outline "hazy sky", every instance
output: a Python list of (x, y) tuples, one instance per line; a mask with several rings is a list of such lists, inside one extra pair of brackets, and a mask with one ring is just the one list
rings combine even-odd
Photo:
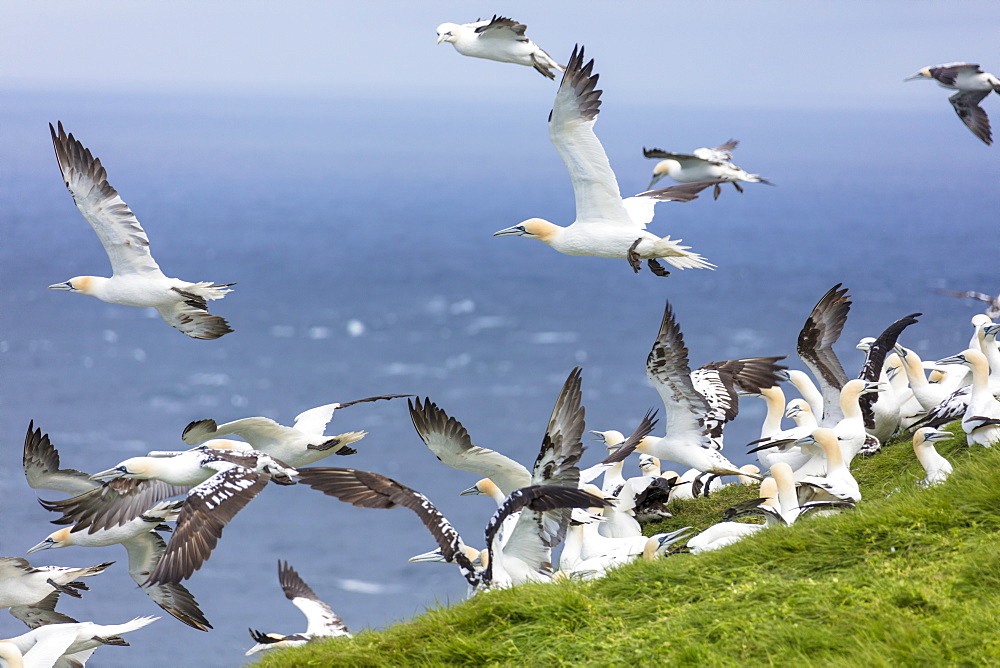
[(461, 58), (450, 45), (435, 46), (435, 26), (443, 21), (466, 22), (500, 12), (528, 24), (528, 35), (563, 63), (576, 41), (584, 44), (597, 61), (603, 82), (613, 82), (617, 95), (664, 104), (890, 108), (942, 104), (923, 81), (903, 86), (901, 80), (923, 66), (958, 60), (981, 63), (986, 70), (1000, 71), (1000, 1), (975, 1), (699, 2), (411, 2), (113, 1), (48, 0), (0, 2), (0, 90), (61, 90), (201, 92), (326, 96), (428, 95), (446, 99), (467, 94), (475, 87), (505, 86), (516, 79), (538, 87), (546, 83), (539, 75), (533, 84), (522, 68)]

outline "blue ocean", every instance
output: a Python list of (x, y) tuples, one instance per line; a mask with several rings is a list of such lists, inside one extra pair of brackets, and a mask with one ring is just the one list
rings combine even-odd
[[(853, 346), (905, 314), (924, 313), (900, 340), (928, 360), (964, 349), (979, 303), (939, 295), (937, 289), (997, 291), (999, 158), (964, 129), (947, 106), (920, 112), (653, 108), (619, 99), (605, 103), (597, 127), (624, 195), (645, 191), (653, 163), (642, 158), (643, 145), (685, 151), (738, 138), (737, 164), (774, 182), (681, 203), (660, 203), (650, 231), (681, 238), (719, 268), (635, 275), (624, 260), (564, 256), (535, 241), (490, 235), (535, 215), (566, 225), (575, 217), (568, 175), (546, 133), (551, 90), (540, 88), (515, 106), (478, 93), (460, 103), (355, 97), (347, 99), (7, 94), (0, 98), (0, 272), (2, 305), (0, 415), (0, 556), (19, 556), (57, 527), (35, 498), (59, 498), (59, 493), (30, 490), (21, 472), (21, 444), (30, 420), (50, 435), (66, 467), (94, 472), (150, 450), (181, 449), (180, 432), (192, 420), (267, 416), (287, 425), (306, 408), (386, 393), (427, 396), (464, 424), (477, 445), (496, 449), (530, 466), (537, 453), (554, 400), (571, 369), (582, 366), (587, 429), (631, 431), (648, 409), (663, 406), (645, 376), (645, 360), (668, 300), (682, 328), (692, 365), (745, 356), (785, 355), (796, 369), (795, 337), (814, 303), (835, 283), (850, 287), (854, 304), (837, 350), (849, 375), (857, 373), (864, 358)], [(411, 511), (357, 509), (303, 487), (269, 487), (229, 524), (211, 559), (187, 583), (216, 630), (202, 634), (163, 614), (158, 633), (135, 633), (129, 650), (102, 648), (93, 663), (104, 666), (237, 666), (252, 643), (246, 627), (286, 633), (304, 630), (304, 618), (281, 595), (275, 564), (287, 559), (354, 632), (381, 627), (465, 597), (466, 583), (451, 566), (406, 563), (408, 557), (434, 548), (430, 535)], [(228, 319), (235, 332), (215, 341), (189, 340), (150, 312), (45, 289), (78, 274), (108, 274), (107, 257), (63, 186), (46, 127), (58, 119), (102, 160), (110, 180), (144, 225), (156, 260), (170, 277), (238, 284), (211, 311)], [(335, 414), (328, 433), (367, 430), (356, 455), (322, 462), (381, 472), (427, 494), (471, 544), (479, 545), (494, 503), (485, 497), (458, 497), (477, 477), (442, 466), (417, 437), (403, 400), (355, 405)], [(32, 563), (84, 566), (117, 559), (80, 600), (64, 600), (59, 608), (74, 617), (110, 623), (161, 612), (128, 578), (123, 548), (50, 550), (30, 555)], [(738, 463), (749, 462), (744, 445), (759, 435), (764, 402), (748, 397), (727, 432), (725, 454)], [(0, 638), (23, 632), (19, 621), (2, 615)], [(593, 444), (582, 464), (599, 462), (604, 449)], [(725, 129), (705, 138), (704, 127)]]

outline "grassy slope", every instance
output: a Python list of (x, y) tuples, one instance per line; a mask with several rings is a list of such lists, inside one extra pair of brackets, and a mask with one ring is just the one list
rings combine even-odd
[[(596, 582), (527, 586), (481, 595), (459, 605), (432, 610), (406, 623), (344, 639), (313, 643), (297, 650), (273, 651), (263, 659), (262, 666), (302, 666), (469, 663), (562, 666), (632, 662), (640, 664), (676, 662), (691, 665), (792, 665), (882, 666), (951, 664), (982, 665), (1000, 662), (1000, 506), (1000, 448), (966, 448), (964, 434), (938, 448), (956, 467), (948, 483), (926, 491), (913, 483), (923, 475), (908, 441), (890, 445), (875, 457), (854, 462), (864, 498), (856, 510), (833, 517), (813, 517), (786, 528), (768, 530), (718, 552), (699, 555), (679, 554), (654, 562), (630, 565)], [(724, 508), (755, 493), (734, 485), (706, 498), (680, 505), (673, 519), (648, 529), (647, 533), (688, 525), (703, 528), (717, 521)]]

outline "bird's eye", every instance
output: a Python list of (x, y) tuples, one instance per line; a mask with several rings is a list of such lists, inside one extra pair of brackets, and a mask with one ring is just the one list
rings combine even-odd
[(124, 466), (118, 466), (116, 470), (123, 473), (128, 473), (128, 471), (127, 467), (123, 465)]

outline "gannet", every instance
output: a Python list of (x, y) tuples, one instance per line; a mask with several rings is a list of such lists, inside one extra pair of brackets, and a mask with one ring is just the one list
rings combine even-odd
[[(531, 472), (515, 461), (490, 449), (474, 446), (465, 427), (428, 399), (409, 402), (411, 418), (418, 434), (433, 454), (447, 466), (490, 478), (507, 498), (516, 489), (532, 485), (578, 487), (580, 474), (578, 466), (583, 450), (584, 411), (581, 402), (581, 368), (576, 366), (569, 375), (556, 401), (544, 435), (539, 453)], [(552, 547), (563, 540), (570, 512), (561, 506), (543, 514), (525, 512), (518, 520), (509, 538), (533, 541), (540, 534), (543, 547)], [(509, 541), (505, 531), (504, 540)]]
[(922, 486), (927, 487), (943, 483), (951, 473), (953, 469), (951, 463), (937, 452), (934, 446), (934, 442), (953, 439), (954, 435), (950, 432), (928, 427), (924, 427), (917, 430), (913, 437), (912, 445), (915, 453), (927, 476), (917, 483)]
[(561, 72), (565, 69), (558, 64), (543, 50), (525, 35), (526, 25), (505, 17), (494, 15), (491, 20), (479, 20), (468, 24), (443, 23), (437, 27), (437, 43), (450, 42), (455, 48), (462, 55), (518, 64), (532, 67), (547, 78), (554, 79), (553, 69)]
[[(0, 641), (14, 645), (24, 658), (24, 666), (33, 666), (37, 668), (56, 665), (61, 657), (91, 650), (104, 645), (128, 646), (128, 642), (121, 638), (122, 634), (139, 629), (159, 619), (158, 617), (137, 617), (128, 622), (115, 625), (101, 625), (90, 622), (56, 623), (43, 625), (19, 636)], [(63, 663), (57, 665), (74, 665)], [(75, 665), (83, 665), (77, 661)]]
[(925, 67), (903, 81), (918, 79), (932, 79), (941, 87), (958, 92), (950, 96), (949, 100), (958, 115), (975, 136), (989, 146), (992, 142), (991, 129), (988, 115), (979, 104), (991, 91), (1000, 94), (1000, 80), (992, 74), (983, 72), (978, 64), (955, 62)]
[[(858, 346), (866, 351), (866, 357), (858, 378), (870, 382), (882, 382), (885, 378), (883, 372), (887, 358), (892, 352), (900, 335), (907, 327), (918, 322), (917, 317), (923, 313), (912, 313), (891, 323), (876, 339)], [(859, 398), (859, 404), (862, 411), (866, 430), (881, 442), (888, 439), (899, 427), (899, 414), (898, 405), (887, 406), (885, 410), (877, 411), (875, 407), (883, 393), (891, 390), (891, 386), (881, 384), (881, 391), (867, 393)], [(863, 449), (864, 454), (872, 454), (869, 450)]]
[[(686, 346), (668, 300), (657, 337), (647, 358), (647, 376), (661, 397), (666, 410), (667, 421), (666, 432), (663, 437), (645, 437), (633, 448), (625, 444), (604, 460), (604, 464), (622, 460), (634, 450), (705, 472), (721, 475), (739, 475), (742, 471), (721, 454), (723, 425), (737, 415), (735, 381), (732, 373), (717, 373), (717, 369), (697, 376), (697, 385), (690, 368)], [(768, 386), (778, 383), (776, 360), (781, 358), (756, 358), (769, 361), (771, 373), (763, 375)], [(759, 385), (755, 390), (748, 385), (743, 391), (759, 391)]]
[(224, 298), (232, 284), (193, 283), (165, 276), (150, 254), (148, 237), (131, 210), (109, 183), (103, 165), (71, 134), (67, 135), (59, 121), (58, 132), (49, 124), (58, 163), (67, 187), (81, 213), (95, 231), (109, 258), (113, 273), (112, 277), (78, 276), (61, 283), (50, 285), (48, 289), (65, 290), (95, 297), (109, 303), (155, 308), (167, 323), (193, 338), (215, 339), (233, 331), (223, 318), (209, 314), (207, 301)]
[(651, 149), (643, 148), (643, 155), (647, 158), (661, 160), (654, 167), (652, 178), (646, 190), (650, 190), (659, 181), (666, 176), (680, 183), (714, 182), (714, 196), (716, 200), (721, 192), (721, 183), (730, 182), (741, 194), (743, 190), (738, 181), (755, 182), (774, 185), (756, 174), (750, 174), (732, 163), (732, 152), (738, 144), (737, 140), (731, 139), (724, 144), (714, 148), (697, 148), (690, 154), (672, 153), (655, 148)]
[(971, 369), (973, 378), (967, 406), (962, 418), (962, 427), (966, 434), (969, 447), (976, 444), (988, 447), (1000, 439), (1000, 402), (994, 397), (989, 384), (989, 366), (986, 356), (978, 350), (970, 348), (957, 355), (940, 360), (940, 364), (964, 364)]
[[(184, 501), (166, 501), (158, 504), (123, 525), (95, 531), (77, 530), (75, 526), (59, 529), (28, 550), (28, 554), (41, 550), (74, 546), (87, 547), (99, 547), (120, 544), (126, 549), (129, 561), (128, 569), (130, 577), (139, 585), (143, 585), (159, 561), (166, 548), (165, 540), (155, 531), (160, 528), (168, 529), (163, 522), (176, 521)], [(212, 627), (200, 609), (194, 597), (184, 586), (177, 583), (167, 583), (143, 588), (146, 594), (160, 607), (182, 622), (196, 629), (206, 631)]]
[(127, 459), (115, 467), (93, 475), (94, 479), (115, 478), (142, 479), (158, 479), (172, 484), (193, 486), (187, 494), (174, 533), (158, 563), (144, 584), (148, 586), (176, 583), (188, 578), (207, 560), (218, 541), (226, 524), (262, 490), (270, 480), (283, 485), (294, 484), (293, 478), (298, 472), (263, 452), (251, 451), (237, 454), (222, 450), (190, 450), (171, 457), (138, 457)]
[(943, 295), (964, 298), (969, 298), (978, 300), (983, 302), (987, 305), (985, 309), (985, 315), (992, 319), (1000, 317), (1000, 295), (994, 296), (975, 291), (956, 292), (940, 289), (936, 291)]
[(765, 525), (728, 521), (724, 521), (711, 526), (688, 540), (687, 544), (692, 554), (699, 554), (704, 552), (717, 550), (737, 542), (748, 536), (765, 529)]
[(332, 436), (323, 435), (336, 410), (362, 403), (404, 397), (411, 395), (382, 395), (341, 403), (332, 403), (305, 411), (296, 416), (293, 427), (284, 426), (267, 417), (249, 417), (218, 425), (214, 419), (205, 419), (192, 422), (182, 432), (182, 440), (189, 445), (197, 445), (209, 439), (225, 435), (236, 435), (245, 440), (256, 450), (266, 453), (292, 467), (306, 466), (333, 454), (344, 455), (356, 454), (357, 450), (348, 446), (363, 438), (368, 432), (354, 431)]
[(500, 526), (509, 514), (525, 509), (540, 513), (561, 508), (604, 506), (604, 500), (579, 489), (552, 485), (527, 487), (513, 491), (487, 524), (485, 535), (487, 555), (485, 567), (476, 569), (464, 550), (465, 543), (451, 524), (424, 495), (394, 480), (373, 472), (329, 467), (314, 467), (299, 470), (300, 482), (357, 507), (386, 509), (401, 506), (411, 509), (419, 516), (440, 547), (445, 561), (457, 564), (468, 583), (476, 591), (506, 587), (520, 582), (543, 581), (550, 578), (551, 566), (546, 560), (547, 553), (540, 535), (532, 542), (534, 549), (514, 536), (502, 550), (495, 542)]
[(286, 597), (306, 616), (307, 628), (304, 633), (285, 635), (271, 633), (266, 634), (250, 629), (250, 635), (257, 643), (244, 654), (249, 656), (259, 651), (269, 649), (301, 646), (316, 638), (323, 637), (352, 636), (340, 617), (324, 602), (311, 589), (288, 563), (279, 561), (278, 566), (279, 583)]
[(81, 578), (95, 576), (111, 566), (115, 562), (107, 562), (89, 567), (32, 566), (24, 558), (0, 557), (0, 609), (14, 606), (29, 605), (38, 602), (56, 590), (74, 598), (81, 598), (80, 592), (90, 589), (85, 583), (76, 581)]
[(603, 148), (593, 130), (601, 102), (601, 90), (595, 88), (599, 76), (593, 73), (593, 59), (584, 66), (584, 50), (575, 46), (559, 87), (548, 121), (549, 136), (568, 169), (573, 186), (576, 203), (576, 220), (565, 228), (539, 218), (531, 218), (517, 225), (497, 231), (493, 236), (523, 236), (540, 240), (563, 254), (628, 259), (636, 273), (641, 269), (640, 259), (648, 259), (650, 270), (659, 275), (669, 274), (655, 258), (662, 258), (677, 268), (714, 268), (706, 260), (668, 237), (660, 238), (643, 229), (653, 218), (655, 201), (666, 199), (692, 199), (696, 193), (712, 183), (689, 184), (661, 191), (649, 191), (623, 201), (615, 177)]
[(811, 435), (803, 438), (803, 442), (815, 442), (821, 447), (826, 458), (826, 476), (808, 476), (798, 480), (799, 506), (815, 501), (838, 501), (855, 503), (861, 499), (861, 493), (857, 483), (848, 468), (848, 463), (842, 453), (841, 444), (833, 429), (819, 427)]

